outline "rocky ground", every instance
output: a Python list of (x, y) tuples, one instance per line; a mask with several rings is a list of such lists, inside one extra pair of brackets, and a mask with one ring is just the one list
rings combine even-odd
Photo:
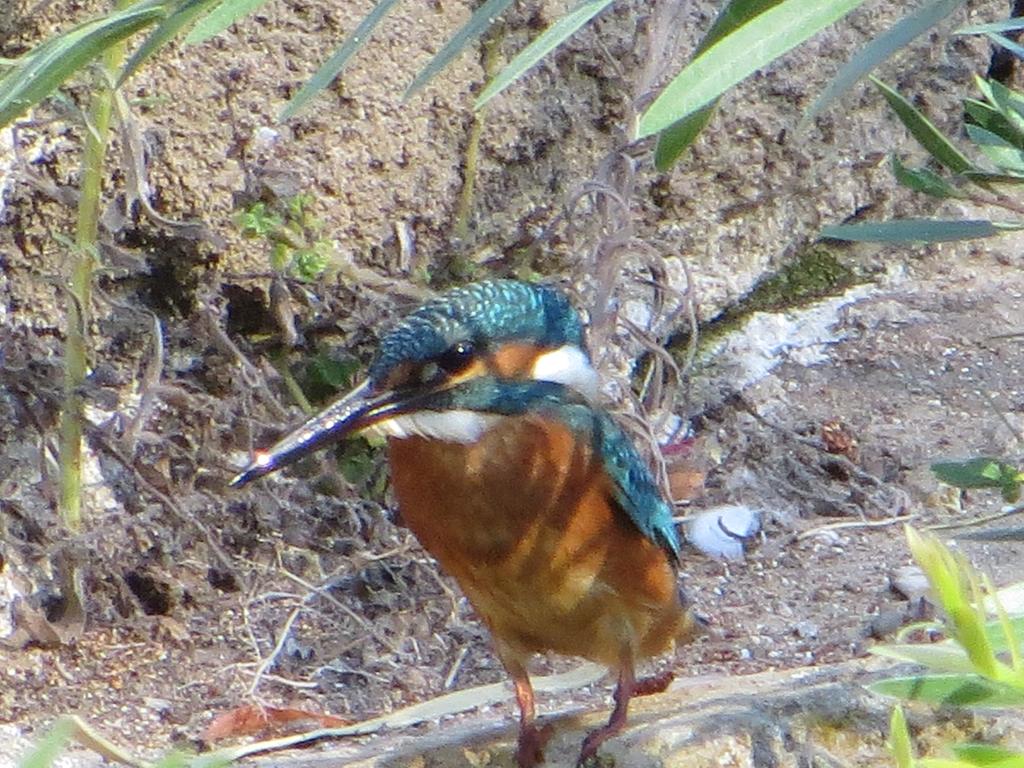
[[(132, 81), (130, 97), (159, 216), (202, 223), (190, 228), (110, 215), (96, 299), (94, 372), (88, 385), (88, 520), (80, 533), (67, 533), (55, 515), (55, 424), (60, 401), (64, 247), (56, 236), (70, 225), (65, 193), (75, 176), (80, 133), (58, 104), (40, 110), (3, 145), (4, 226), (0, 231), (0, 542), (0, 733), (0, 762), (20, 753), (61, 713), (77, 713), (120, 743), (148, 756), (199, 746), (214, 716), (251, 702), (302, 708), (360, 720), (505, 679), (466, 603), (395, 519), (380, 458), (363, 446), (342, 455), (348, 479), (330, 462), (315, 462), (239, 493), (225, 485), (251, 449), (299, 416), (279, 371), (286, 368), (323, 395), (326, 389), (305, 361), (331, 359), (346, 371), (364, 363), (380, 330), (436, 281), (469, 274), (558, 273), (593, 307), (608, 223), (627, 226), (642, 245), (614, 253), (616, 297), (644, 305), (643, 263), (653, 252), (678, 286), (692, 276), (701, 318), (711, 319), (813, 240), (819, 227), (866, 209), (871, 219), (914, 210), (920, 203), (894, 189), (885, 152), (910, 145), (874, 95), (861, 88), (804, 134), (795, 133), (796, 116), (843, 58), (892, 18), (888, 3), (877, 2), (740, 88), (681, 168), (663, 176), (650, 170), (645, 146), (629, 184), (615, 148), (641, 80), (632, 47), (635, 19), (627, 2), (485, 116), (476, 191), (466, 231), (453, 235), (472, 120), (468, 105), (487, 65), (478, 54), (466, 55), (425, 95), (404, 106), (398, 95), (441, 35), (466, 17), (465, 3), (409, 7), (309, 115), (281, 127), (272, 120), (288, 96), (366, 10), (358, 3), (269, 3), (215, 42), (162, 57)], [(901, 525), (938, 526), (1001, 585), (1024, 579), (1021, 541), (980, 538), (971, 522), (998, 509), (996, 497), (941, 488), (926, 468), (934, 459), (982, 454), (1020, 457), (1024, 410), (1024, 271), (1017, 241), (1009, 238), (970, 246), (835, 251), (858, 280), (819, 301), (745, 317), (704, 349), (672, 411), (693, 423), (704, 490), (679, 510), (681, 517), (728, 502), (758, 509), (764, 524), (741, 561), (720, 562), (688, 547), (681, 570), (688, 593), (709, 623), (709, 635), (656, 664), (681, 678), (669, 695), (699, 697), (702, 686), (808, 667), (822, 670), (864, 657), (871, 645), (923, 614), (891, 585), (891, 574), (909, 563)], [(351, 266), (320, 282), (273, 279), (263, 242), (244, 240), (231, 218), (244, 200), (312, 192), (321, 233)], [(930, 114), (955, 126), (958, 104), (990, 53), (983, 44), (943, 35), (921, 42), (883, 74), (909, 92), (926, 93)], [(478, 711), (389, 737), (367, 736), (335, 760), (362, 759), (398, 744), (405, 764), (481, 765), (480, 750), (441, 748), (446, 762), (416, 762), (415, 747), (482, 737), (507, 764), (510, 706), (478, 695)], [(3, 30), (1, 55), (16, 55), (34, 37), (93, 9), (57, 2)], [(611, 220), (587, 200), (567, 223), (560, 207), (589, 181), (629, 194), (629, 221)], [(604, 713), (608, 686), (594, 683), (543, 695), (542, 710)], [(613, 322), (597, 338), (608, 380), (621, 384), (637, 351)], [(710, 21), (714, 3), (684, 3), (680, 58)], [(545, 18), (523, 7), (512, 15), (498, 48), (513, 51)], [(994, 3), (968, 3), (957, 21), (994, 19)], [(662, 339), (680, 333), (666, 313), (649, 318)], [(572, 661), (540, 659), (538, 673), (570, 670)], [(290, 346), (281, 316), (293, 317), (302, 339)], [(122, 203), (130, 183), (118, 172), (109, 186)], [(569, 725), (556, 754), (568, 753), (579, 727)], [(824, 450), (838, 433), (842, 456)]]

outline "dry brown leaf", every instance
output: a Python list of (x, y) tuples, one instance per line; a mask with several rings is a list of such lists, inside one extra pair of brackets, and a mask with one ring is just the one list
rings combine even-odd
[(239, 736), (270, 733), (287, 729), (293, 730), (300, 726), (307, 728), (314, 726), (323, 728), (332, 727), (343, 727), (352, 721), (327, 714), (309, 712), (295, 708), (282, 708), (256, 705), (241, 706), (217, 716), (204, 731), (203, 740), (211, 742)]

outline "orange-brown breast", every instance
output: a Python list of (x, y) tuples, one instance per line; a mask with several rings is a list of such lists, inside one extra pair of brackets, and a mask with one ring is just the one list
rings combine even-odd
[(471, 446), (414, 438), (389, 441), (391, 468), (402, 517), (426, 548), (459, 583), (496, 638), (501, 652), (522, 655), (547, 650), (584, 657), (615, 667), (625, 655), (646, 657), (668, 648), (685, 623), (673, 569), (665, 552), (646, 538), (613, 502), (610, 482), (589, 447), (560, 422), (535, 416), (505, 419)]

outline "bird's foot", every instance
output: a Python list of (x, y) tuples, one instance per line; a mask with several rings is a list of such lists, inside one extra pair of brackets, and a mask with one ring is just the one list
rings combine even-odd
[(540, 727), (533, 724), (521, 726), (519, 734), (516, 752), (516, 760), (519, 768), (533, 768), (544, 761), (544, 748), (552, 733), (552, 725), (548, 724)]
[(669, 669), (659, 673), (636, 681), (632, 693), (634, 697), (653, 695), (665, 691), (675, 678), (675, 673)]
[(604, 742), (618, 733), (624, 724), (614, 724), (610, 723), (590, 733), (584, 740), (579, 757), (576, 764), (577, 768), (583, 768), (596, 758), (598, 750)]
[(608, 724), (592, 732), (585, 739), (577, 763), (577, 768), (582, 768), (595, 758), (600, 747), (609, 739), (621, 732), (626, 724), (628, 702), (632, 697), (651, 695), (663, 692), (674, 679), (674, 673), (668, 670), (652, 676), (638, 680), (634, 679), (631, 665), (621, 678), (615, 694), (616, 706)]

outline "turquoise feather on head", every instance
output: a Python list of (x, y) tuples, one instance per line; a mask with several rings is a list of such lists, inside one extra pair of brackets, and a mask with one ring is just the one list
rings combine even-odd
[(557, 348), (567, 345), (583, 347), (583, 328), (579, 315), (564, 293), (550, 287), (502, 279), (493, 279), (454, 289), (420, 306), (384, 336), (369, 370), (370, 381), (376, 384), (383, 383), (398, 365), (435, 360), (454, 344), (464, 341), (493, 345), (512, 340), (532, 343), (541, 348)]

